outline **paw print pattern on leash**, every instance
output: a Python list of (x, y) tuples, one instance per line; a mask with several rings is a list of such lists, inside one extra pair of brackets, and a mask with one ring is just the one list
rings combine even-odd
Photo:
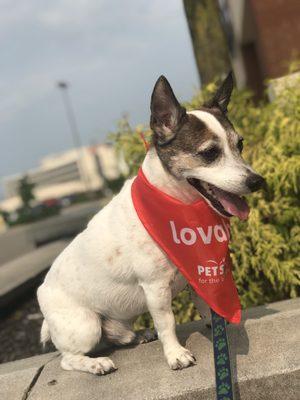
[(216, 388), (217, 400), (233, 400), (233, 389), (231, 379), (231, 375), (229, 353), (227, 338), (226, 333), (226, 321), (221, 317), (213, 311), (212, 312), (213, 342), (215, 364), (216, 384)]
[(218, 394), (220, 395), (224, 395), (228, 394), (230, 389), (230, 385), (227, 383), (221, 383), (219, 387)]
[(225, 379), (229, 376), (229, 372), (227, 368), (225, 367), (223, 367), (219, 369), (217, 373), (218, 373), (218, 378), (219, 376), (220, 380), (224, 380)]
[(217, 358), (217, 365), (225, 365), (227, 360), (228, 360), (228, 358), (226, 354), (222, 353), (218, 355)]
[(220, 351), (225, 347), (226, 347), (226, 342), (224, 338), (219, 338), (216, 342), (217, 349)]
[(223, 326), (220, 325), (216, 326), (216, 327), (214, 332), (215, 336), (220, 336), (224, 331), (224, 330)]

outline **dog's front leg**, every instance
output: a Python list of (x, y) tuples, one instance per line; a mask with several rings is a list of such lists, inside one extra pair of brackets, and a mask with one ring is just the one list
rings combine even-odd
[(179, 369), (187, 367), (192, 364), (195, 364), (195, 359), (192, 353), (187, 349), (180, 345), (175, 332), (175, 319), (172, 310), (171, 304), (172, 300), (171, 289), (169, 286), (163, 286), (157, 283), (153, 283), (151, 284), (143, 284), (142, 286), (144, 290), (149, 311), (153, 319), (155, 327), (158, 333), (158, 337), (162, 343), (165, 356), (171, 369)]

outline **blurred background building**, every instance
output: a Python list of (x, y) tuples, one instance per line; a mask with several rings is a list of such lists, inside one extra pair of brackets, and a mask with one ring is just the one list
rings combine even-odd
[(59, 154), (50, 155), (42, 159), (38, 167), (16, 175), (5, 177), (3, 178), (5, 199), (0, 204), (0, 208), (4, 211), (10, 212), (21, 206), (21, 201), (19, 195), (19, 191), (20, 183), (25, 174), (30, 182), (34, 185), (34, 193), (36, 202), (40, 202), (50, 199), (59, 199), (81, 193), (88, 192), (95, 192), (103, 189), (106, 182), (118, 179), (121, 175), (126, 173), (126, 166), (122, 158), (117, 156), (113, 146), (109, 144), (97, 144), (99, 145), (83, 147), (79, 149), (72, 149)]
[(299, 21), (300, 9), (300, 0), (295, 0), (184, 0), (185, 9), (201, 83), (207, 83), (213, 80), (216, 76), (225, 74), (229, 69), (233, 68), (238, 87), (248, 87), (256, 93), (257, 97), (261, 97), (266, 79), (279, 78), (287, 73), (291, 61), (300, 55), (300, 25)]

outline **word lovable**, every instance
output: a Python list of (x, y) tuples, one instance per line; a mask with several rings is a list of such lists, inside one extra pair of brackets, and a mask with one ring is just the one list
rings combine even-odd
[(206, 246), (212, 242), (213, 237), (219, 242), (229, 241), (230, 237), (229, 229), (229, 225), (226, 225), (226, 223), (208, 226), (206, 231), (201, 227), (196, 227), (195, 229), (191, 228), (185, 227), (177, 231), (175, 224), (173, 220), (169, 221), (171, 229), (173, 241), (177, 244), (181, 244), (182, 243), (189, 246), (195, 244), (197, 240), (201, 240)]

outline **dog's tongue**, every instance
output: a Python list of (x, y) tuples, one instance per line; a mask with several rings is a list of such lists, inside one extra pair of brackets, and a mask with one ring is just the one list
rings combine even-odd
[(227, 192), (217, 188), (214, 188), (214, 192), (219, 201), (227, 212), (235, 216), (236, 216), (242, 220), (246, 220), (248, 217), (250, 210), (248, 205), (245, 199), (233, 194)]

